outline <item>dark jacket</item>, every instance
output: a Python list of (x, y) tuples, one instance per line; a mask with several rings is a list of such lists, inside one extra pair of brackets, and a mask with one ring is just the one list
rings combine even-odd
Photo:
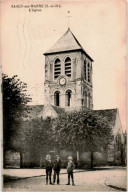
[(55, 160), (53, 165), (53, 169), (56, 171), (60, 171), (61, 167), (61, 160), (57, 161), (58, 160)]
[(47, 159), (45, 162), (45, 166), (46, 170), (47, 170), (51, 171), (53, 167), (53, 163), (48, 161)]

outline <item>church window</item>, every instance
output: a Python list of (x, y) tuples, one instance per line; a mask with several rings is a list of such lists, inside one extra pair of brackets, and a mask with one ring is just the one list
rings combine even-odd
[(61, 63), (60, 59), (57, 58), (55, 61), (54, 68), (54, 79), (56, 79), (60, 76), (61, 72)]
[(58, 91), (57, 90), (54, 94), (54, 105), (56, 106), (60, 106), (60, 92)]
[(88, 63), (88, 82), (90, 82), (90, 65)]
[(71, 60), (68, 56), (65, 61), (65, 75), (68, 75), (66, 76), (71, 77)]
[(72, 91), (71, 90), (67, 90), (66, 93), (66, 106), (71, 106), (71, 97)]
[(84, 59), (84, 71), (85, 81), (87, 79), (86, 74), (86, 61)]

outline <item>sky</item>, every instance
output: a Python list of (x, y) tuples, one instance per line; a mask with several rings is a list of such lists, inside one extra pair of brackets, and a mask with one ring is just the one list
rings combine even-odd
[[(54, 45), (54, 43), (68, 30), (68, 15), (72, 17), (69, 18), (69, 25), (71, 30), (87, 53), (89, 54), (94, 61), (93, 64), (93, 99), (94, 109), (104, 109), (119, 108), (119, 109), (123, 130), (126, 130), (126, 2), (123, 0), (96, 0), (74, 1), (54, 1), (30, 0), (32, 1), (24, 0), (2, 0), (0, 9), (1, 17), (1, 56), (2, 72), (6, 73), (9, 76), (18, 75), (21, 80), (27, 83), (28, 87), (28, 94), (30, 94), (32, 98), (32, 104), (44, 104), (44, 69), (45, 57), (43, 54)], [(41, 11), (33, 12), (31, 8), (23, 7), (16, 8), (16, 5), (21, 5), (25, 6), (30, 5), (40, 5), (42, 6)], [(54, 5), (54, 8), (49, 6)], [(68, 14), (69, 9), (70, 13)]]

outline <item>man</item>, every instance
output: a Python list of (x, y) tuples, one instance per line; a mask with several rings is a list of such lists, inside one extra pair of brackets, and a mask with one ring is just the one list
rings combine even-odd
[(55, 184), (56, 180), (56, 175), (57, 177), (57, 183), (59, 186), (60, 182), (59, 178), (61, 166), (61, 161), (59, 155), (56, 155), (56, 159), (53, 165), (54, 174), (53, 177), (53, 184)]
[(73, 170), (75, 167), (75, 166), (72, 160), (74, 159), (70, 156), (69, 155), (68, 160), (67, 170), (68, 176), (68, 181), (67, 185), (70, 185), (70, 176), (72, 180), (72, 185), (75, 186), (74, 181)]
[(51, 179), (51, 177), (53, 165), (51, 161), (51, 157), (52, 156), (48, 155), (47, 154), (45, 163), (46, 171), (46, 186), (48, 183), (48, 176), (49, 178), (49, 184), (52, 184)]

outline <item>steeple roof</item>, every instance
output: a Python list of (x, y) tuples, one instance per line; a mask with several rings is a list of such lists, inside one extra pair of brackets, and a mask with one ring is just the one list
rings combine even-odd
[(84, 52), (86, 56), (87, 55), (90, 59), (92, 61), (93, 61), (91, 57), (87, 54), (72, 32), (71, 31), (69, 27), (68, 29), (64, 35), (52, 46), (49, 50), (44, 53), (44, 55), (46, 55), (54, 53), (58, 53), (68, 51), (80, 50)]

